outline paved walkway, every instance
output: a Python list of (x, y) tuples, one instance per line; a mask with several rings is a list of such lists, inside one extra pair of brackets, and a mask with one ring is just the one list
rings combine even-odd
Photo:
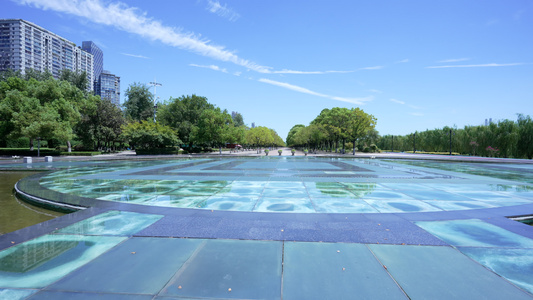
[[(179, 169), (177, 164), (140, 162), (132, 168), (116, 170), (113, 162), (95, 163), (102, 173), (93, 173), (92, 161), (81, 161), (68, 172), (81, 172), (71, 182), (70, 191), (54, 191), (54, 184), (70, 179), (59, 176), (53, 181), (54, 173), (45, 178), (40, 174), (21, 182), (18, 187), (36, 197), (89, 208), (21, 230), (0, 236), (0, 299), (189, 299), (533, 299), (533, 227), (512, 220), (506, 217), (533, 214), (533, 189), (530, 184), (531, 164), (496, 164), (487, 166), (495, 174), (507, 173), (508, 179), (412, 165), (385, 173), (380, 177), (375, 165), (346, 160), (353, 168), (342, 170), (328, 158), (292, 158), (288, 149), (283, 150), (289, 155), (249, 158), (244, 165), (233, 163), (240, 155), (204, 156), (185, 161), (187, 168)], [(215, 185), (222, 179), (236, 174), (228, 171), (243, 173), (231, 182), (250, 184), (267, 181), (262, 193), (279, 193), (283, 190), (265, 191), (271, 183), (296, 193), (295, 183), (333, 183), (351, 186), (354, 192), (370, 181), (378, 187), (373, 197), (365, 201), (382, 208), (408, 203), (385, 198), (384, 187), (394, 188), (398, 194), (415, 195), (427, 203), (472, 205), (474, 200), (458, 201), (460, 195), (486, 203), (509, 203), (499, 207), (456, 210), (405, 212), (413, 206), (397, 206), (403, 211), (395, 213), (266, 213), (149, 206), (126, 201), (107, 201), (71, 195), (90, 186), (75, 186), (76, 181), (85, 178), (83, 183), (101, 184), (98, 192), (114, 194), (113, 187), (103, 181), (129, 180), (140, 195), (150, 193), (155, 188), (142, 182), (148, 177), (171, 185), (180, 180), (198, 185)], [(298, 178), (287, 177), (289, 168), (300, 170)], [(434, 188), (444, 189), (449, 192), (442, 200)], [(68, 167), (68, 161), (57, 161), (56, 169)], [(286, 203), (295, 203), (301, 200), (288, 194)], [(108, 179), (103, 175), (111, 170), (116, 172)], [(486, 192), (478, 190), (481, 186), (491, 188)], [(155, 189), (162, 192), (165, 186), (159, 185)], [(257, 176), (265, 172), (272, 175), (265, 177)], [(193, 191), (200, 194), (205, 191), (197, 188)], [(270, 168), (283, 163), (276, 171)], [(240, 193), (253, 193), (244, 189)], [(392, 168), (397, 164), (387, 162)]]

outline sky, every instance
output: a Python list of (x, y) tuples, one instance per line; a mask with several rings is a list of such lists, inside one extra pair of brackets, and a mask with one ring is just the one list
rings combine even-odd
[(114, 1), (110, 0), (0, 0), (0, 18), (25, 19), (80, 45), (87, 40), (95, 42), (104, 52), (104, 69), (121, 77), (121, 104), (125, 101), (125, 90), (133, 83), (162, 83), (156, 88), (150, 87), (160, 102), (186, 95), (204, 96), (217, 107), (241, 113), (246, 124), (272, 128), (284, 139), (295, 124), (308, 125), (324, 108), (343, 107), (358, 107), (377, 118), (377, 129), (381, 135), (401, 135), (449, 126), (483, 125), (489, 117), (494, 121), (506, 119), (515, 120), (517, 113), (533, 116), (533, 0), (452, 0), (442, 1), (412, 0), (344, 1), (295, 0), (291, 1), (197, 0)]

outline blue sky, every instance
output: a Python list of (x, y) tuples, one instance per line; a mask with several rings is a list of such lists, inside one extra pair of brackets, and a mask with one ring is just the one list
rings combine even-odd
[(377, 118), (377, 130), (382, 134), (400, 135), (448, 126), (482, 125), (487, 118), (516, 120), (517, 112), (533, 116), (533, 2), (529, 0), (367, 1), (265, 1), (205, 0), (177, 1), (167, 0), (147, 1), (1, 0), (0, 18), (18, 18), (30, 21), (80, 45), (82, 41), (93, 40), (104, 52), (104, 68), (121, 77), (122, 94), (132, 82), (150, 83), (156, 80), (163, 85), (156, 90), (159, 101), (194, 94), (207, 97), (210, 102), (224, 109), (241, 112), (246, 124), (274, 128), (283, 139), (294, 124), (309, 124), (324, 108), (341, 107), (359, 107)]

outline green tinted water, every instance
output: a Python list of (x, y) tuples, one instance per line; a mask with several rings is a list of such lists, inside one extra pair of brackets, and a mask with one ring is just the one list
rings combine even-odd
[(0, 235), (30, 226), (63, 215), (63, 213), (60, 213), (33, 206), (20, 200), (15, 197), (13, 190), (15, 183), (22, 178), (36, 173), (33, 172), (0, 172)]

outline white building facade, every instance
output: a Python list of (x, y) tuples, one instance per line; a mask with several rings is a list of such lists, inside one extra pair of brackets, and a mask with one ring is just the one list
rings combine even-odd
[[(0, 19), (0, 71), (10, 69), (16, 71), (20, 71), (23, 75), (27, 69), (31, 69), (41, 72), (49, 71), (55, 79), (59, 78), (61, 70), (66, 69), (76, 72), (86, 72), (87, 76), (88, 82), (92, 83), (95, 79), (93, 72), (93, 55), (83, 50), (74, 43), (30, 22), (20, 19)], [(94, 89), (91, 83), (90, 90)]]

